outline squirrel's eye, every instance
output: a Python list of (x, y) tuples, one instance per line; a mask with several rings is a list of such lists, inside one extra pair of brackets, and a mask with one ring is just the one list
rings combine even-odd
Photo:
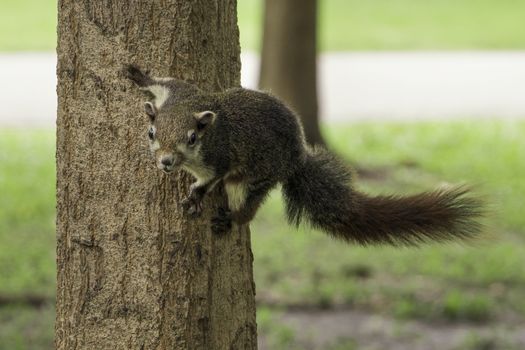
[(189, 145), (194, 145), (196, 140), (196, 135), (194, 131), (190, 136), (188, 141)]
[(150, 140), (153, 140), (155, 135), (153, 128), (150, 128), (148, 131), (148, 136)]

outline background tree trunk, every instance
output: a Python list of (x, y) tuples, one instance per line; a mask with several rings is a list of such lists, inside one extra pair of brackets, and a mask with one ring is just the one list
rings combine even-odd
[(121, 73), (123, 63), (137, 63), (158, 76), (172, 76), (193, 81), (204, 89), (216, 90), (239, 85), (240, 65), (235, 0), (109, 1), (59, 1), (58, 50), (57, 190), (57, 267), (58, 271), (56, 333), (56, 348), (64, 349), (256, 349), (255, 294), (252, 272), (249, 227), (236, 227), (230, 234), (219, 237), (211, 235), (208, 221), (223, 198), (218, 195), (206, 200), (204, 216), (198, 220), (188, 220), (182, 215), (179, 203), (187, 192), (189, 179), (186, 175), (165, 175), (157, 170), (148, 149), (146, 133), (148, 124), (142, 105), (144, 98)]
[(298, 112), (302, 119), (307, 140), (312, 144), (324, 144), (319, 128), (318, 113), (316, 55), (317, 0), (265, 0), (264, 30), (259, 87), (266, 90), (270, 91), (284, 100)]

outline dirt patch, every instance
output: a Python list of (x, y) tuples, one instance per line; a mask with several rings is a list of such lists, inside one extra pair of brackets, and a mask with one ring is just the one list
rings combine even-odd
[[(279, 322), (293, 331), (294, 341), (298, 348), (307, 350), (328, 349), (347, 349), (430, 350), (434, 349), (445, 350), (467, 350), (525, 349), (525, 324), (505, 323), (500, 322), (488, 324), (448, 323), (431, 323), (427, 322), (398, 320), (384, 316), (353, 310), (287, 310), (279, 318)], [(260, 335), (260, 350), (269, 349), (264, 335)]]

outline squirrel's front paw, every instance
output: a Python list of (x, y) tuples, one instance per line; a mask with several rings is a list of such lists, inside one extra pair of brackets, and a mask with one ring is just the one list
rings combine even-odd
[(222, 208), (219, 208), (218, 211), (217, 216), (213, 217), (211, 221), (211, 228), (213, 233), (218, 234), (223, 234), (231, 230), (232, 226), (231, 212)]
[(182, 207), (185, 214), (193, 218), (199, 217), (202, 213), (202, 206), (200, 201), (198, 201), (191, 197), (188, 197), (181, 202)]

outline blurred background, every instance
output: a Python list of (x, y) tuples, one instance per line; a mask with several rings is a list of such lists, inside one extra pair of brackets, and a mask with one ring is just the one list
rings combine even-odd
[[(302, 113), (309, 141), (327, 146), (357, 168), (360, 175), (358, 187), (372, 193), (411, 193), (436, 187), (444, 183), (474, 183), (492, 205), (492, 213), (486, 221), (487, 237), (472, 245), (432, 245), (417, 249), (363, 248), (345, 245), (307, 227), (296, 230), (286, 225), (279, 191), (273, 194), (251, 225), (258, 307), (257, 314), (261, 349), (525, 349), (525, 160), (525, 0), (265, 0), (237, 0), (242, 50), (242, 84), (247, 87), (261, 87), (282, 97)], [(3, 102), (0, 111), (0, 349), (51, 349), (53, 345), (55, 274), (55, 84), (56, 2), (52, 0), (0, 0), (0, 94)]]

